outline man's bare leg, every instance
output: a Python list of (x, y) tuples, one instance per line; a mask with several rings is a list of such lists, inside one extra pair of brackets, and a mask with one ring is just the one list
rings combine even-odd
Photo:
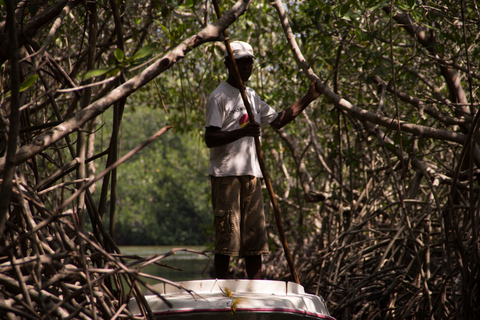
[(261, 279), (262, 258), (262, 256), (260, 255), (250, 255), (252, 256), (247, 256), (245, 257), (245, 261), (247, 277), (250, 279)]
[(214, 257), (214, 269), (215, 277), (218, 279), (227, 279), (229, 271), (230, 256), (221, 254), (215, 254)]

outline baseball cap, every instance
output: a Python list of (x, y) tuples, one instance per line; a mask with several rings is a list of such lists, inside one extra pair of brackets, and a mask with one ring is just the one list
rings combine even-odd
[[(232, 41), (230, 44), (233, 53), (234, 59), (238, 59), (246, 57), (250, 57), (255, 58), (254, 51), (253, 53), (253, 48), (248, 43), (241, 41)], [(229, 51), (225, 50), (225, 56), (228, 56), (228, 52)]]

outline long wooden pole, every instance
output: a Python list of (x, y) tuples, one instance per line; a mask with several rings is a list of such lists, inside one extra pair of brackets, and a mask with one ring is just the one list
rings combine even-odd
[[(273, 189), (263, 157), (259, 137), (255, 137), (255, 143), (258, 160), (268, 192), (274, 210), (276, 223), (279, 234), (291, 273), (293, 279), (296, 283), (300, 284), (299, 278), (295, 268), (292, 256), (289, 249), (288, 244), (284, 230), (278, 203), (277, 203)], [(224, 41), (229, 57), (234, 69), (234, 74), (241, 93), (242, 99), (249, 117), (249, 121), (254, 122), (255, 118), (248, 100), (242, 80), (231, 49), (226, 30), (224, 30), (223, 33), (225, 39)], [(212, 0), (218, 19), (221, 19), (221, 13), (218, 4), (216, 0)]]

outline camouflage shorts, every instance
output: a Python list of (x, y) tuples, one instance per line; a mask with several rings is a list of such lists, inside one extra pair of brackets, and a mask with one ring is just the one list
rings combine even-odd
[(212, 193), (212, 200), (214, 217), (215, 235), (215, 253), (233, 256), (261, 255), (269, 253), (265, 222), (265, 217), (263, 205), (263, 198), (261, 186), (261, 179), (251, 176), (240, 176), (238, 177), (211, 177)]

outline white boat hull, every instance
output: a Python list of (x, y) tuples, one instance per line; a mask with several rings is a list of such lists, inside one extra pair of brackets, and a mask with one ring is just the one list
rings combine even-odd
[[(196, 280), (192, 281), (178, 282), (180, 288), (164, 283), (157, 284), (154, 288), (162, 298), (155, 295), (146, 295), (145, 297), (156, 319), (206, 319), (210, 320), (223, 319), (253, 320), (316, 319), (335, 320), (329, 314), (322, 297), (305, 293), (303, 286), (292, 282), (265, 280)], [(132, 300), (129, 304), (129, 308), (132, 313), (137, 315), (141, 314), (136, 301)]]

